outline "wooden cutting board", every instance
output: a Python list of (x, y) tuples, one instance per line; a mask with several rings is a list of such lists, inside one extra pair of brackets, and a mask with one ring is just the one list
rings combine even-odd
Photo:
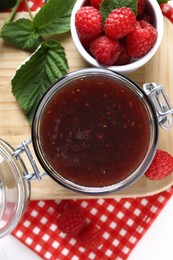
[[(28, 53), (6, 44), (0, 39), (0, 138), (6, 141), (14, 147), (20, 145), (23, 140), (28, 140), (31, 135), (31, 129), (23, 113), (11, 92), (11, 80), (16, 70), (28, 55)], [(144, 66), (140, 69), (128, 75), (128, 77), (134, 80), (141, 86), (146, 82), (155, 82), (158, 84), (163, 84), (171, 102), (173, 105), (173, 75), (172, 71), (173, 65), (173, 51), (172, 46), (173, 26), (166, 17), (164, 20), (165, 24), (164, 36), (161, 46), (153, 58)], [(91, 197), (81, 194), (73, 192), (64, 188), (52, 180), (49, 176), (45, 176), (41, 181), (31, 181), (31, 199), (51, 199), (86, 198)], [(134, 197), (145, 196), (158, 193), (172, 186), (173, 182), (173, 174), (165, 179), (154, 181), (149, 180), (144, 176), (134, 184), (127, 188), (116, 193), (103, 196), (106, 197)], [(70, 32), (59, 39), (66, 51), (67, 57), (69, 63), (70, 71), (72, 71), (89, 66), (81, 57), (77, 51), (71, 39)], [(173, 128), (166, 131), (160, 129), (158, 148), (165, 150), (173, 155)], [(0, 14), (0, 25), (4, 20), (7, 14)], [(32, 171), (25, 157), (24, 160), (30, 174)]]

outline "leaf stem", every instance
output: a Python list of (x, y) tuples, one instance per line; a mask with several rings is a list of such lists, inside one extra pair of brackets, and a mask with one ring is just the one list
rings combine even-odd
[(25, 3), (28, 10), (29, 15), (31, 19), (32, 21), (34, 17), (33, 16), (30, 8), (28, 2), (28, 0), (25, 0)]
[(4, 24), (8, 23), (12, 21), (13, 21), (14, 18), (17, 12), (17, 10), (21, 2), (21, 0), (17, 0), (16, 4), (13, 8), (10, 14), (6, 20)]
[(14, 18), (17, 12), (17, 10), (21, 2), (21, 0), (17, 0), (17, 1), (14, 7), (13, 7), (11, 12), (3, 24), (1, 25), (0, 30), (0, 38), (1, 36), (1, 32), (5, 24), (7, 24), (12, 21), (13, 21)]

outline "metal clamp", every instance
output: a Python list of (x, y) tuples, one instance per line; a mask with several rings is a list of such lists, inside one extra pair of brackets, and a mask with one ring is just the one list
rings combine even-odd
[(29, 174), (27, 174), (23, 176), (24, 181), (25, 180), (29, 180), (29, 181), (34, 179), (41, 180), (42, 180), (42, 176), (46, 175), (46, 173), (40, 173), (40, 172), (37, 166), (30, 150), (28, 146), (28, 145), (32, 143), (31, 137), (28, 141), (23, 141), (22, 144), (15, 149), (12, 155), (13, 156), (18, 160), (20, 160), (20, 154), (23, 152), (25, 152), (34, 172), (35, 173)]
[(172, 127), (173, 123), (173, 107), (172, 107), (168, 98), (162, 85), (158, 85), (155, 83), (145, 83), (143, 86), (143, 88), (148, 97), (154, 106), (156, 110), (157, 115), (159, 124), (161, 128), (166, 129)]

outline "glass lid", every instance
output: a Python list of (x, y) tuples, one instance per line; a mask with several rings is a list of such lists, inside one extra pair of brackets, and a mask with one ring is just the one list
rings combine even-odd
[(1, 238), (11, 232), (16, 226), (20, 220), (22, 215), (26, 209), (30, 196), (30, 186), (29, 182), (23, 180), (23, 177), (26, 173), (26, 169), (21, 159), (17, 160), (12, 156), (13, 148), (7, 143), (0, 139), (0, 238)]

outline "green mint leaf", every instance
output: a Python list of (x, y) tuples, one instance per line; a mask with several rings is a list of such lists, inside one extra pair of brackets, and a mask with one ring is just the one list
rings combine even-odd
[(11, 8), (14, 7), (17, 1), (18, 0), (0, 0), (0, 11), (6, 10)]
[(156, 1), (160, 4), (167, 3), (169, 1), (167, 0), (158, 0)]
[(58, 34), (64, 33), (70, 30), (70, 22), (71, 12), (73, 7), (76, 0), (49, 0), (48, 2), (44, 4), (44, 5), (36, 15), (33, 21), (34, 25), (39, 31), (41, 35), (45, 35), (45, 36), (49, 35)]
[(31, 20), (23, 18), (22, 18), (12, 22), (8, 23), (4, 25), (1, 32), (1, 36), (4, 40), (9, 42), (14, 45), (23, 49), (30, 50), (35, 50), (38, 46), (40, 43), (41, 38), (37, 30), (35, 29)]
[(135, 14), (136, 16), (137, 12), (137, 4), (138, 0), (102, 0), (100, 7), (101, 15), (102, 13), (103, 20), (105, 20), (111, 11), (116, 8), (120, 8), (124, 6), (127, 7), (131, 8)]
[(17, 71), (12, 81), (12, 91), (18, 102), (25, 112), (29, 122), (31, 123), (38, 103), (41, 98), (48, 88), (56, 81), (61, 77), (67, 73), (68, 69), (68, 65), (64, 49), (61, 44), (55, 41), (48, 41), (47, 43), (43, 42), (36, 51), (25, 64), (20, 67)]

